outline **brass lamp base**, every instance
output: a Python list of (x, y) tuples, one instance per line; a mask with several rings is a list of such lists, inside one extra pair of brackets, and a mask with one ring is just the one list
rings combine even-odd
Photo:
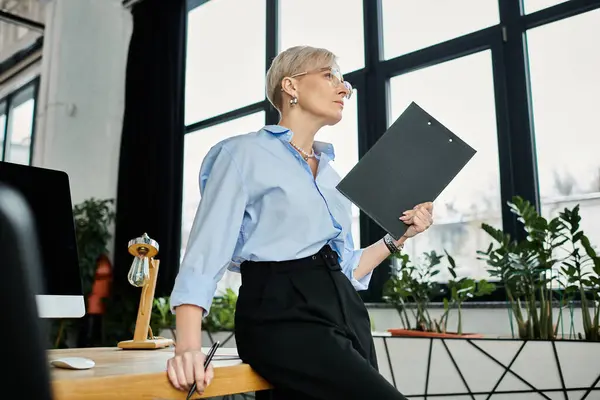
[(118, 347), (124, 349), (143, 349), (147, 350), (165, 348), (170, 346), (174, 343), (172, 339), (164, 338), (157, 338), (153, 339), (149, 339), (138, 341), (134, 340), (130, 340), (122, 341), (118, 343)]

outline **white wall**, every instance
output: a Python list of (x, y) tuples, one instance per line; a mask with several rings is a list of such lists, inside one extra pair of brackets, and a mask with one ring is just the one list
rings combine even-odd
[(91, 197), (102, 198), (116, 198), (119, 153), (125, 95), (125, 76), (127, 56), (132, 27), (132, 14), (123, 8), (120, 0), (53, 0), (46, 8), (46, 26), (35, 137), (33, 165), (62, 170), (69, 174), (74, 205)]

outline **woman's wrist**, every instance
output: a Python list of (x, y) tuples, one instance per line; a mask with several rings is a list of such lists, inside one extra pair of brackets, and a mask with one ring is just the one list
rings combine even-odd
[(391, 254), (399, 253), (403, 248), (406, 237), (404, 236), (397, 240), (393, 238), (390, 234), (386, 234), (383, 239), (383, 241), (387, 248)]
[(201, 351), (202, 316), (204, 312), (204, 308), (193, 305), (184, 304), (177, 307), (175, 311), (176, 313), (176, 324), (177, 338), (175, 346), (175, 354), (181, 354), (190, 351)]
[(394, 240), (395, 245), (398, 247), (404, 246), (405, 242), (409, 238), (403, 235), (404, 236), (401, 236), (399, 240)]

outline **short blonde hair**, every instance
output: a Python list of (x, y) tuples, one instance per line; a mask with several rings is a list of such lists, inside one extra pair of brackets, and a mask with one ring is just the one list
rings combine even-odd
[(279, 54), (274, 58), (266, 76), (266, 95), (271, 104), (280, 112), (282, 108), (282, 96), (281, 85), (282, 81), (285, 77), (304, 72), (312, 68), (323, 66), (333, 66), (336, 62), (336, 57), (330, 50), (308, 46), (296, 46), (287, 49)]

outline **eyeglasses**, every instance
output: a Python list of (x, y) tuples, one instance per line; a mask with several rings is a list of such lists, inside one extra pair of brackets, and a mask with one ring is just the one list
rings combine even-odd
[(329, 78), (330, 82), (335, 89), (341, 85), (343, 85), (348, 93), (343, 97), (350, 99), (353, 92), (353, 88), (351, 84), (343, 79), (343, 75), (341, 74), (340, 70), (334, 67), (327, 67), (323, 68), (320, 68), (316, 70), (302, 72), (293, 75), (289, 78), (295, 78), (300, 76), (328, 71), (330, 72)]

